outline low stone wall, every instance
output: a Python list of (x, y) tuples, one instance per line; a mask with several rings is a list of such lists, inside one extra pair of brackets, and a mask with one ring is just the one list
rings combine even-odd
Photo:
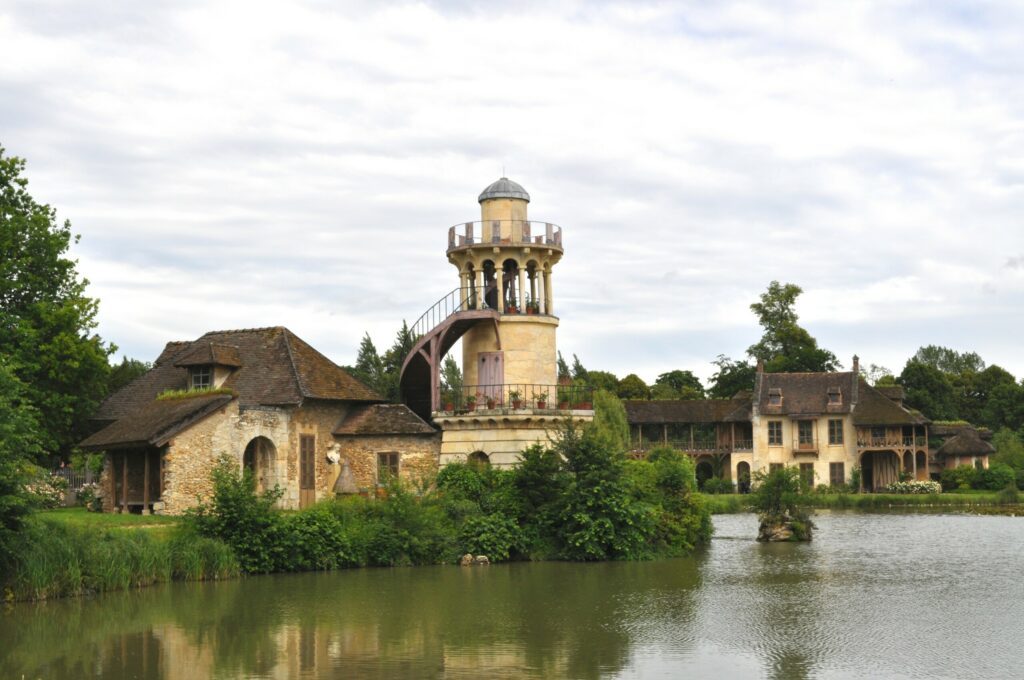
[[(399, 475), (401, 479), (411, 481), (431, 475), (437, 471), (440, 448), (440, 434), (428, 434), (426, 435), (356, 435), (335, 437), (342, 460), (348, 462), (358, 488), (368, 490), (374, 488), (378, 484), (377, 453), (396, 452), (400, 453), (399, 466)], [(330, 482), (332, 488), (343, 467), (339, 464), (333, 472)]]

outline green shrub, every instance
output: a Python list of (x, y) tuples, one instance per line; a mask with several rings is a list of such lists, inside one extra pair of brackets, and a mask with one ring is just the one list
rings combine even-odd
[(1011, 483), (998, 493), (998, 504), (1010, 505), (1017, 504), (1020, 502), (1020, 495), (1017, 487), (1015, 483)]
[(483, 492), (483, 479), (479, 469), (464, 463), (455, 463), (444, 466), (437, 474), (436, 479), (437, 489), (442, 493), (455, 498), (479, 501), (480, 497)]
[(1016, 483), (1016, 472), (1008, 465), (1000, 463), (995, 463), (986, 469), (978, 470), (973, 485), (974, 488), (995, 491), (1003, 490), (1008, 486)]
[(965, 464), (954, 468), (947, 468), (942, 470), (940, 474), (940, 483), (944, 491), (951, 491), (961, 489), (968, 489), (972, 487), (977, 477), (977, 471), (974, 466)]
[(713, 477), (705, 481), (703, 491), (708, 494), (730, 494), (735, 493), (735, 487), (732, 481)]
[(463, 524), (459, 536), (460, 552), (467, 552), (476, 555), (486, 555), (492, 561), (503, 561), (522, 551), (524, 544), (523, 532), (516, 520), (503, 514), (492, 514), (471, 517)]

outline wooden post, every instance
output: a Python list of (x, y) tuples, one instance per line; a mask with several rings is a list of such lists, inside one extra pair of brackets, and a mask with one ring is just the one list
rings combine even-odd
[(667, 423), (663, 423), (663, 444), (667, 445), (668, 443), (667, 430)]
[(122, 455), (122, 513), (128, 513), (128, 455), (126, 450)]
[(690, 450), (693, 451), (694, 449), (694, 426), (692, 422), (689, 427), (690, 433)]
[(143, 505), (142, 514), (146, 515), (150, 514), (149, 506), (150, 500), (150, 451), (144, 451), (144, 469), (143, 492)]

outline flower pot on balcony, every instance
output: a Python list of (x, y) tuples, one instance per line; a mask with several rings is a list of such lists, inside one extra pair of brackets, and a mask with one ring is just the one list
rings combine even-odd
[(512, 400), (512, 405), (513, 409), (520, 409), (522, 405), (522, 401), (518, 399), (514, 400)]
[(444, 410), (447, 412), (452, 412), (454, 411), (454, 407), (453, 403), (450, 402), (446, 402), (445, 405)]
[(494, 409), (496, 405), (496, 401), (492, 398), (488, 398), (486, 404), (487, 402), (487, 408), (490, 409)]
[(537, 400), (536, 405), (538, 409), (545, 409), (547, 405), (546, 401), (544, 400)]
[(593, 410), (592, 402), (583, 401), (577, 404), (575, 408), (581, 410)]
[(569, 408), (569, 402), (567, 401), (560, 401), (558, 405), (558, 409), (561, 410), (568, 410)]

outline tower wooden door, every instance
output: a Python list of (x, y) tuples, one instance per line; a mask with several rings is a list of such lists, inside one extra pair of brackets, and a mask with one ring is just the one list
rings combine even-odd
[(315, 504), (315, 437), (311, 435), (300, 435), (300, 508), (305, 508)]
[(479, 368), (478, 372), (480, 388), (486, 398), (492, 398), (500, 402), (503, 391), (502, 387), (504, 378), (503, 367), (503, 352), (480, 352), (479, 357)]

